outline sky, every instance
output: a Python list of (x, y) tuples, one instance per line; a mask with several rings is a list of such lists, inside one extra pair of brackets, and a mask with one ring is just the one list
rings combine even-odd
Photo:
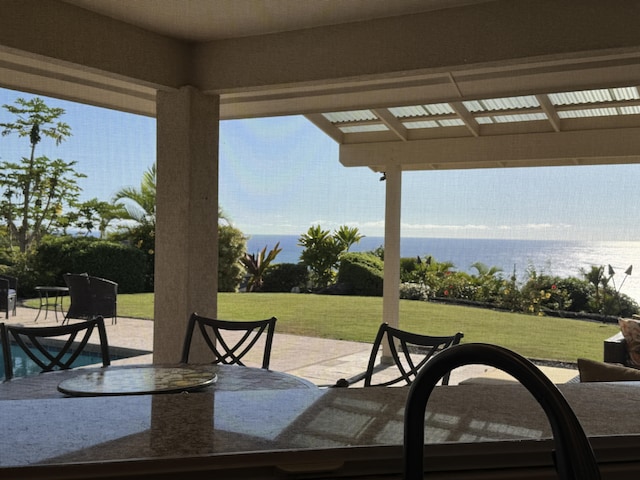
[[(404, 172), (402, 179), (402, 237), (535, 239), (552, 240), (640, 240), (640, 165), (553, 167), (414, 172)], [(331, 231), (343, 225), (356, 227), (367, 236), (384, 236), (385, 185), (379, 174), (363, 167), (345, 168), (339, 162), (338, 145), (301, 115), (275, 118), (223, 121), (220, 126), (219, 175), (220, 205), (235, 226), (246, 234), (300, 235), (314, 224)], [(76, 170), (88, 176), (78, 182), (82, 189), (81, 200), (96, 198), (108, 202), (121, 187), (139, 187), (143, 172), (156, 161), (155, 119), (41, 96), (48, 106), (66, 109), (62, 120), (71, 126), (72, 136), (59, 146), (45, 138), (38, 147), (37, 154), (77, 162)], [(0, 161), (17, 161), (28, 154), (28, 139), (15, 136), (0, 136)], [(33, 98), (30, 94), (0, 88), (0, 105), (13, 104), (17, 98)], [(0, 107), (0, 123), (11, 121), (14, 117)]]

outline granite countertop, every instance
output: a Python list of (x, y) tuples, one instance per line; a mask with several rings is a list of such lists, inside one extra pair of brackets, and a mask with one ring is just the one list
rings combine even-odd
[[(241, 455), (252, 455), (253, 460), (265, 465), (283, 462), (282, 452), (287, 452), (286, 464), (294, 464), (302, 458), (313, 465), (329, 451), (337, 469), (348, 458), (366, 458), (376, 450), (397, 459), (402, 451), (404, 407), (408, 391), (407, 387), (340, 388), (318, 389), (301, 384), (287, 388), (270, 387), (268, 382), (257, 382), (240, 389), (208, 388), (194, 393), (77, 398), (40, 398), (0, 401), (4, 432), (0, 439), (0, 477), (4, 468), (7, 475), (22, 467), (73, 465), (98, 466), (106, 462), (145, 462), (152, 470), (168, 460), (182, 460), (192, 469), (196, 458), (207, 468), (233, 460), (236, 469), (248, 465)], [(510, 385), (468, 385), (437, 387), (427, 405), (425, 442), (436, 447), (474, 444), (481, 448), (491, 445), (517, 445), (524, 441), (538, 442), (552, 436), (545, 414), (530, 394), (518, 384)], [(629, 412), (636, 412), (640, 404), (640, 390), (635, 382), (611, 384), (568, 384), (560, 387), (590, 437), (612, 436), (640, 437), (640, 424), (630, 420)], [(248, 370), (232, 370), (239, 375)]]

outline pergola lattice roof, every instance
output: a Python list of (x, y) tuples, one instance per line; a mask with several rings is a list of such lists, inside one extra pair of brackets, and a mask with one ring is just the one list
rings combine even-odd
[(326, 131), (328, 122), (335, 131), (332, 136), (340, 139), (342, 144), (401, 140), (405, 141), (430, 138), (473, 137), (510, 134), (570, 131), (592, 129), (615, 128), (640, 124), (640, 94), (636, 86), (630, 86), (543, 94), (534, 94), (509, 97), (422, 104), (384, 108), (331, 112), (321, 114), (326, 123), (317, 116), (308, 116), (314, 121), (323, 123)]

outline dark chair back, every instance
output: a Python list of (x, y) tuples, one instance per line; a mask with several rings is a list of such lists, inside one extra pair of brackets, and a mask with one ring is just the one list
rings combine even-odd
[(11, 367), (11, 363), (10, 344), (7, 335), (6, 327), (4, 323), (0, 323), (0, 347), (2, 350), (3, 370), (4, 376), (4, 380), (9, 380), (11, 377), (12, 368)]
[(65, 274), (63, 277), (69, 289), (70, 304), (63, 323), (67, 322), (71, 319), (91, 319), (100, 316), (104, 318), (112, 318), (112, 323), (117, 323), (117, 297), (118, 283), (98, 277), (82, 274)]
[[(98, 331), (102, 361), (103, 366), (110, 366), (110, 355), (104, 320), (101, 316), (83, 322), (65, 325), (46, 327), (26, 327), (11, 325), (4, 325), (4, 331), (5, 347), (13, 342), (22, 349), (31, 360), (44, 372), (68, 369), (72, 368), (79, 355), (87, 349), (88, 342), (94, 330)], [(7, 349), (8, 354), (3, 354), (5, 361), (5, 380), (13, 378), (13, 365), (10, 349)], [(53, 341), (57, 341), (53, 349)]]
[(196, 327), (201, 334), (208, 347), (216, 357), (212, 363), (235, 364), (246, 366), (242, 358), (249, 352), (264, 335), (264, 345), (262, 363), (261, 367), (265, 369), (269, 368), (271, 350), (276, 321), (275, 317), (266, 320), (248, 321), (231, 321), (207, 318), (194, 313), (190, 317), (184, 342), (182, 353), (181, 363), (188, 363), (190, 349)]
[[(464, 335), (459, 332), (451, 336), (428, 336), (409, 332), (390, 327), (387, 323), (383, 323), (380, 327), (376, 336), (367, 368), (364, 378), (364, 386), (390, 386), (400, 383), (411, 384), (420, 370), (432, 357), (450, 346), (458, 344)], [(388, 368), (396, 368), (398, 375), (389, 380), (374, 384), (373, 379), (376, 369), (376, 362), (379, 350), (383, 342), (385, 337), (393, 359), (393, 365), (384, 370), (388, 373)], [(443, 386), (448, 384), (450, 375), (447, 373), (444, 377), (442, 382)]]
[(553, 457), (558, 477), (563, 480), (600, 480), (600, 470), (590, 443), (579, 421), (571, 407), (556, 385), (527, 359), (514, 352), (495, 345), (471, 343), (452, 347), (439, 355), (426, 365), (411, 386), (407, 399), (404, 416), (404, 480), (424, 480), (425, 414), (428, 400), (438, 381), (448, 372), (463, 365), (479, 364), (492, 366), (502, 370), (514, 377), (533, 395), (543, 409), (549, 421), (555, 441), (555, 451)]
[(0, 311), (5, 311), (5, 318), (9, 318), (9, 312), (12, 312), (14, 316), (16, 315), (17, 301), (18, 278), (6, 275), (0, 275)]

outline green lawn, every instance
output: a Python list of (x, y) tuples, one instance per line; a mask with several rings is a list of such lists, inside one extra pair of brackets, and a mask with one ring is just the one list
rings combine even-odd
[[(529, 358), (574, 361), (579, 357), (601, 360), (603, 353), (603, 340), (619, 331), (617, 325), (608, 325), (592, 322), (517, 314), (467, 307), (415, 301), (400, 300), (400, 328), (420, 333), (435, 335), (446, 335), (461, 331), (465, 336), (462, 342), (480, 342), (502, 345)], [(278, 318), (277, 331), (294, 334), (367, 342), (372, 342), (382, 317), (382, 299), (377, 297), (330, 296), (297, 294), (221, 293), (219, 297), (218, 317), (226, 319), (259, 319), (274, 316)], [(142, 318), (153, 318), (153, 294), (122, 294), (118, 296), (119, 316)]]

